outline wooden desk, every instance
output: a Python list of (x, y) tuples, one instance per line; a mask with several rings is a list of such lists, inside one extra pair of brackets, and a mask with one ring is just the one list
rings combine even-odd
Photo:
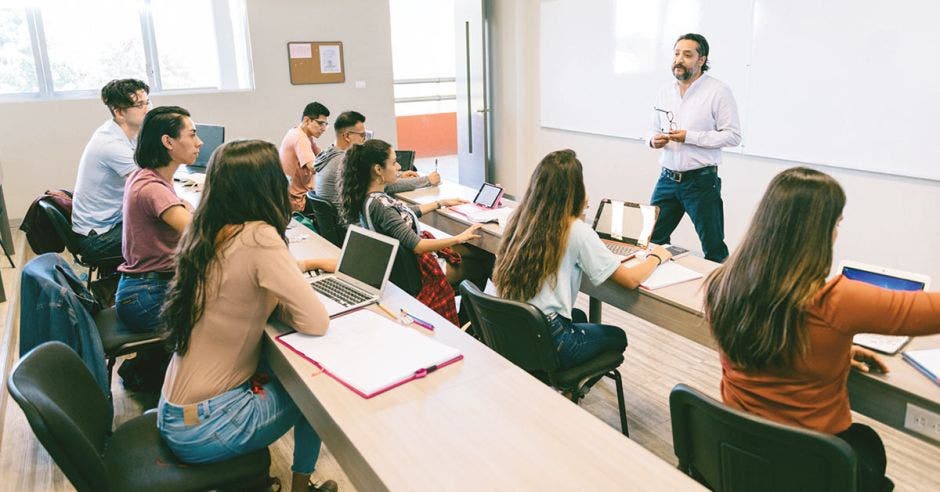
[[(717, 344), (704, 322), (702, 280), (684, 283), (652, 291), (626, 289), (609, 280), (598, 286), (592, 285), (584, 278), (580, 290), (589, 296), (589, 319), (593, 322), (601, 322), (601, 307), (604, 302), (717, 351)], [(898, 356), (883, 356), (890, 369), (889, 374), (868, 374), (852, 371), (848, 384), (852, 409), (936, 445), (940, 442), (910, 431), (903, 427), (907, 404), (913, 404), (940, 415), (940, 387), (933, 383)], [(424, 203), (440, 198), (473, 196), (474, 190), (452, 183), (445, 183), (440, 186), (397, 194), (400, 199), (414, 203)], [(424, 216), (421, 220), (452, 234), (463, 230), (470, 222), (459, 214), (441, 210)], [(706, 275), (718, 267), (716, 263), (690, 255), (676, 261), (683, 265)], [(494, 253), (502, 231), (493, 223), (485, 227), (487, 236), (482, 239), (480, 247)], [(940, 348), (940, 335), (915, 338), (905, 349)]]
[[(391, 284), (383, 301), (393, 308), (404, 307), (437, 326), (435, 333), (424, 333), (460, 350), (466, 358), (423, 379), (413, 381), (370, 399), (364, 399), (317, 370), (313, 365), (272, 339), (282, 332), (279, 327), (267, 326), (264, 349), (276, 374), (354, 483), (360, 490), (453, 490), (476, 489), (533, 490), (552, 489), (634, 489), (655, 487), (670, 490), (702, 489), (693, 480), (502, 358)], [(337, 256), (337, 248), (300, 225), (288, 230), (291, 251), (296, 257)]]

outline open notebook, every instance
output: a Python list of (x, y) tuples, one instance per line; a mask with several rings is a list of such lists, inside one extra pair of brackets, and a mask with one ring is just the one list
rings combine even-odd
[(327, 333), (323, 336), (304, 335), (296, 332), (279, 336), (278, 341), (324, 370), (329, 375), (364, 398), (369, 398), (412, 380), (423, 377), (439, 368), (462, 359), (460, 352), (410, 328), (398, 324), (370, 310), (359, 310), (331, 320)]
[(641, 287), (649, 290), (653, 290), (701, 278), (704, 275), (679, 264), (673, 261), (667, 261), (657, 267), (651, 275), (641, 283)]

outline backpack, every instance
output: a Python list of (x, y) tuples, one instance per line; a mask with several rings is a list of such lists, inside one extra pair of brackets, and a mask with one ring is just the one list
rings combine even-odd
[(71, 224), (72, 198), (72, 193), (66, 190), (47, 190), (44, 194), (35, 199), (28, 209), (19, 229), (25, 232), (28, 243), (36, 254), (41, 254), (51, 252), (59, 253), (64, 251), (65, 245), (55, 228), (38, 203), (44, 200), (55, 205)]

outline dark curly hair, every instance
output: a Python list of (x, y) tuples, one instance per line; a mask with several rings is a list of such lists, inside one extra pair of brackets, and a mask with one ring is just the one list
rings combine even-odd
[(360, 145), (354, 145), (346, 151), (345, 159), (339, 168), (341, 177), (338, 188), (341, 205), (340, 216), (346, 223), (353, 224), (358, 223), (371, 179), (371, 170), (373, 165), (378, 164), (383, 165), (389, 157), (392, 146), (384, 141), (375, 139), (367, 141)]

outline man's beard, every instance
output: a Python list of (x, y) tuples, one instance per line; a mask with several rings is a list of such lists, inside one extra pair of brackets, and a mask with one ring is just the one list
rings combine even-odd
[[(693, 73), (684, 66), (680, 64), (673, 65), (673, 73), (676, 79), (680, 81), (686, 81), (690, 79)], [(682, 72), (677, 74), (676, 70), (677, 68), (681, 68)]]

